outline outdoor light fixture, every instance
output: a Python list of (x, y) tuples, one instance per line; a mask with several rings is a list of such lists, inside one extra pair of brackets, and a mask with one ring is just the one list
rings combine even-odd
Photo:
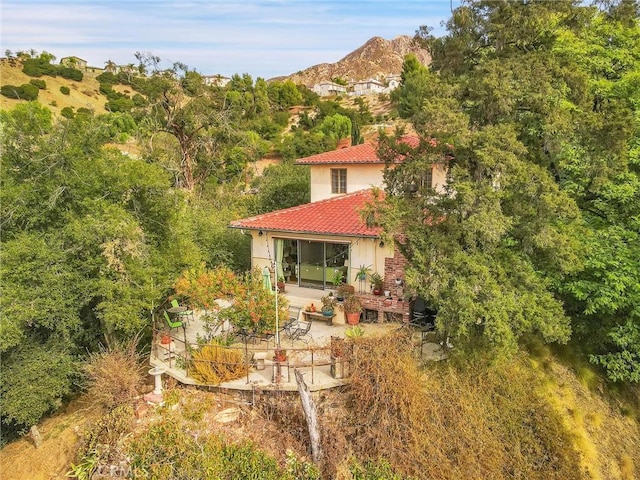
[(384, 241), (381, 240), (379, 244), (380, 249), (381, 248), (384, 247), (385, 244)]
[(258, 233), (258, 236), (263, 236), (264, 233), (261, 229)]
[(395, 283), (397, 286), (401, 286), (403, 284), (403, 280), (401, 278), (397, 278), (395, 279)]

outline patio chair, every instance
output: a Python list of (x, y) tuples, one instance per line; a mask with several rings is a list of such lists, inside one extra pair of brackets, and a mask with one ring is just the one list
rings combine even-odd
[(300, 340), (308, 344), (309, 340), (313, 340), (310, 332), (312, 321), (304, 322), (299, 321), (296, 326), (292, 328), (291, 332), (290, 337), (292, 341), (292, 347), (295, 340)]
[[(194, 315), (193, 310), (186, 310), (183, 312), (178, 313), (175, 315), (179, 318), (185, 318), (189, 323), (189, 319), (193, 320), (194, 319)], [(173, 299), (172, 301), (171, 299), (171, 306), (175, 308), (181, 306), (177, 300)]]
[(170, 329), (171, 330), (175, 328), (181, 328), (179, 327), (185, 328), (183, 322), (179, 320), (172, 320), (168, 314), (166, 310), (162, 313), (164, 313), (164, 317), (166, 322)]

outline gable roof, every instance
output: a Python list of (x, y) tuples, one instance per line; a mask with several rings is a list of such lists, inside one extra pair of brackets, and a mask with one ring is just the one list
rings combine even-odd
[[(343, 164), (384, 164), (384, 160), (379, 158), (377, 152), (377, 143), (365, 143), (362, 144), (313, 155), (298, 159), (294, 164), (303, 165)], [(406, 136), (401, 140), (410, 146), (415, 148), (418, 144), (420, 139), (416, 136)]]
[(373, 197), (372, 191), (367, 189), (336, 197), (238, 220), (231, 222), (231, 228), (237, 228), (275, 232), (301, 233), (367, 237), (379, 237), (382, 230), (378, 227), (368, 227), (358, 214)]

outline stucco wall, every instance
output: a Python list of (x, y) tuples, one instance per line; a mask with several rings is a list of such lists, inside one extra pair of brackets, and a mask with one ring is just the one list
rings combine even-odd
[(379, 164), (371, 165), (336, 165), (332, 166), (326, 165), (312, 166), (310, 170), (311, 184), (311, 202), (334, 197), (340, 194), (331, 194), (331, 168), (347, 168), (347, 193), (351, 193), (356, 191), (370, 188), (372, 185), (377, 186), (382, 186), (382, 170), (383, 166)]
[[(312, 166), (310, 170), (311, 194), (311, 202), (322, 200), (340, 195), (331, 193), (331, 168), (347, 168), (347, 193), (351, 193), (356, 191), (370, 188), (372, 186), (383, 187), (383, 165), (379, 164), (373, 164), (369, 165), (324, 165)], [(441, 165), (433, 165), (433, 186), (438, 192), (443, 192), (446, 181), (446, 171)]]

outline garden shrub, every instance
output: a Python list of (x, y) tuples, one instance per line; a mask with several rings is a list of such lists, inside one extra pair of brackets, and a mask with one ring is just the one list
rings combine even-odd
[(29, 76), (39, 77), (45, 75), (55, 77), (57, 73), (57, 68), (55, 65), (51, 65), (49, 61), (39, 58), (30, 58), (23, 61), (23, 67), (22, 72)]
[(46, 83), (44, 80), (36, 79), (31, 79), (29, 83), (32, 85), (36, 86), (37, 88), (41, 90), (45, 90), (46, 88)]
[(70, 88), (66, 86), (62, 85), (64, 86), (60, 86), (60, 92), (65, 95), (69, 95), (70, 93)]
[(235, 379), (240, 378), (247, 374), (247, 366), (242, 352), (236, 349), (229, 348), (219, 345), (206, 345), (193, 353), (189, 371), (191, 377), (207, 385), (217, 385), (223, 382)]

